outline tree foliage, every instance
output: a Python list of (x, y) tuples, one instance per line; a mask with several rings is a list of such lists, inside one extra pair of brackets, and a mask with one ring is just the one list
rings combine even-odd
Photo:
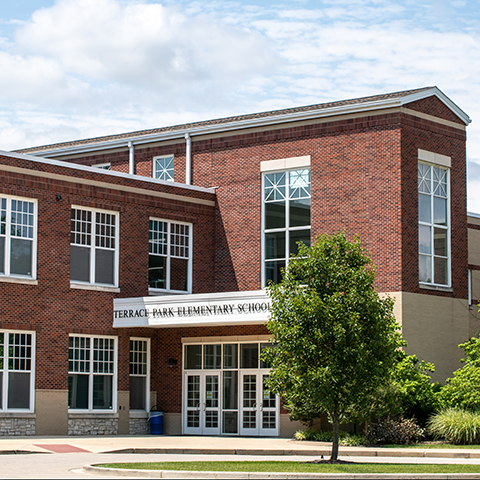
[(461, 360), (465, 365), (453, 373), (453, 378), (447, 379), (446, 384), (441, 390), (439, 395), (441, 403), (445, 407), (458, 407), (472, 411), (480, 411), (480, 339), (476, 337), (472, 337), (466, 342), (458, 346), (464, 349), (465, 357)]
[(333, 441), (332, 460), (338, 457), (338, 437), (339, 423), (348, 422), (369, 414), (380, 387), (387, 382), (397, 356), (397, 349), (404, 344), (398, 331), (399, 327), (393, 315), (393, 300), (387, 297), (381, 299), (374, 287), (375, 271), (371, 260), (362, 247), (357, 237), (352, 241), (347, 241), (346, 234), (342, 232), (331, 236), (322, 234), (310, 248), (300, 244), (298, 255), (291, 258), (281, 283), (267, 287), (272, 302), (271, 317), (267, 325), (277, 346), (266, 350), (265, 357), (271, 364), (270, 385), (274, 392), (281, 395), (292, 412), (311, 416), (325, 413), (333, 426)]

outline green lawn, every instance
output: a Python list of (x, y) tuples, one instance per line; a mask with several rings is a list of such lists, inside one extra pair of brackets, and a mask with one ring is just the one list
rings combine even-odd
[(218, 471), (257, 472), (297, 472), (302, 473), (306, 472), (317, 473), (421, 473), (480, 473), (480, 465), (442, 464), (392, 464), (370, 463), (332, 464), (311, 464), (303, 462), (279, 461), (233, 461), (229, 462), (223, 461), (204, 461), (200, 462), (169, 462), (135, 463), (118, 463), (95, 465), (99, 467), (129, 469), (170, 470), (203, 471)]

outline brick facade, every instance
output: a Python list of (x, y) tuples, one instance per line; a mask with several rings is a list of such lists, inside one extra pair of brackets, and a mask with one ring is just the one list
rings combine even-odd
[[(35, 389), (68, 391), (68, 338), (70, 334), (118, 336), (118, 391), (129, 391), (129, 337), (151, 337), (151, 391), (156, 393), (156, 403), (168, 414), (180, 414), (182, 410), (182, 338), (234, 337), (267, 335), (264, 325), (166, 328), (112, 328), (114, 298), (148, 297), (148, 221), (151, 217), (193, 224), (192, 294), (257, 290), (261, 289), (261, 161), (309, 156), (311, 166), (311, 215), (312, 237), (345, 229), (349, 236), (358, 235), (377, 266), (376, 286), (379, 291), (434, 296), (465, 301), (468, 295), (468, 249), (467, 245), (465, 123), (458, 115), (433, 95), (385, 111), (345, 112), (332, 117), (310, 118), (304, 121), (272, 122), (264, 127), (246, 128), (192, 136), (192, 182), (197, 188), (152, 180), (154, 157), (173, 153), (175, 182), (184, 183), (186, 174), (186, 149), (184, 137), (144, 141), (135, 146), (135, 175), (129, 175), (129, 150), (126, 143), (101, 150), (85, 141), (77, 143), (84, 153), (57, 153), (54, 160), (35, 159), (18, 155), (0, 155), (0, 193), (36, 199), (38, 203), (37, 284), (0, 282), (0, 329), (36, 331)], [(451, 157), (451, 289), (425, 289), (419, 287), (417, 169), (418, 149)], [(70, 217), (72, 205), (119, 212), (119, 289), (78, 289), (70, 285)], [(125, 428), (133, 432), (145, 431), (144, 419), (133, 419), (123, 428), (121, 419), (109, 419), (106, 431), (96, 420), (69, 418), (68, 433), (113, 433)], [(112, 173), (82, 167), (110, 162)], [(51, 147), (51, 157), (62, 145)], [(170, 359), (178, 360), (176, 365), (168, 365)]]

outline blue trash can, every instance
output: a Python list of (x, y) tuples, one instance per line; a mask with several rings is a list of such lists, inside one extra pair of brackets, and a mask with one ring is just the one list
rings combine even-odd
[(159, 435), (163, 434), (163, 412), (155, 411), (153, 411), (149, 412), (150, 429), (150, 433), (153, 435)]

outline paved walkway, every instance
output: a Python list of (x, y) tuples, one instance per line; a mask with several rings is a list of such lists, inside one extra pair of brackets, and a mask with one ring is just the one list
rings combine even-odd
[[(31, 453), (112, 453), (165, 454), (226, 455), (313, 456), (317, 457), (330, 455), (330, 443), (297, 441), (291, 439), (277, 438), (218, 437), (172, 436), (149, 436), (58, 436), (0, 437), (0, 454)], [(365, 447), (340, 447), (340, 456), (429, 458), (480, 459), (480, 449), (421, 449)]]

